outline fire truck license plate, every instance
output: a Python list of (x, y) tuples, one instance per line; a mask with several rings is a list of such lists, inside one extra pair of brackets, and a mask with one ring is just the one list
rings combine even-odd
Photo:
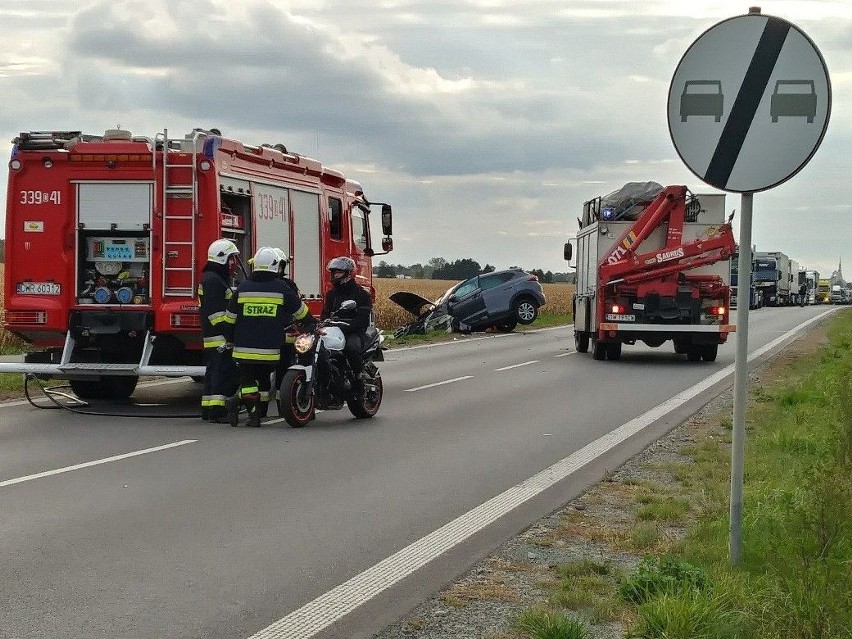
[(608, 314), (604, 317), (607, 321), (622, 322), (635, 322), (635, 315), (619, 314)]
[(61, 288), (60, 284), (52, 282), (24, 282), (16, 284), (16, 292), (19, 294), (44, 295), (61, 295)]

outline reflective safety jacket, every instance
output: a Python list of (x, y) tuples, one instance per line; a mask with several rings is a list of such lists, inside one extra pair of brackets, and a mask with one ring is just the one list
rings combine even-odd
[(285, 341), (285, 328), (294, 321), (303, 320), (309, 316), (308, 308), (286, 282), (276, 278), (268, 280), (263, 272), (241, 283), (230, 301), (225, 316), (225, 321), (231, 329), (227, 335), (233, 344), (233, 358), (237, 360), (248, 360), (262, 362), (277, 363), (280, 357), (281, 348)]
[(208, 268), (203, 274), (197, 290), (199, 302), (199, 311), (204, 349), (217, 348), (225, 345), (226, 311), (233, 292), (227, 280), (214, 270)]

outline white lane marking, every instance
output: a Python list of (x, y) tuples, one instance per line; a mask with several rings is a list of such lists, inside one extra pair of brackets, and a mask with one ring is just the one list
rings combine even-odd
[(142, 450), (134, 451), (110, 457), (78, 464), (61, 468), (3, 481), (0, 481), (0, 487), (4, 487), (46, 477), (60, 474), (124, 459), (160, 451), (192, 443), (196, 443), (199, 440), (184, 440)]
[(404, 392), (414, 392), (435, 387), (469, 379), (473, 377), (471, 374), (464, 376), (447, 380), (404, 390)]
[(538, 363), (538, 360), (532, 360), (526, 362), (495, 369), (494, 368), (495, 372), (503, 371), (512, 369), (529, 365), (536, 363)]
[(576, 350), (572, 350), (564, 353), (559, 354), (554, 356), (554, 358), (559, 358), (574, 354), (578, 352)]
[(533, 334), (555, 330), (559, 330), (573, 327), (573, 324), (526, 330), (519, 332), (506, 333), (491, 335), (486, 335), (479, 337), (469, 337), (462, 339), (455, 339), (451, 341), (439, 342), (433, 344), (399, 347), (393, 347), (393, 340), (386, 341), (386, 344), (393, 348), (388, 349), (387, 353), (442, 347), (443, 346), (451, 346), (464, 344), (489, 339), (502, 338), (527, 334)]
[[(732, 375), (736, 365), (731, 364), (690, 388), (683, 391), (656, 407), (620, 426), (534, 476), (512, 487), (376, 564), (249, 637), (248, 639), (309, 639), (348, 614), (358, 607), (519, 506), (582, 468), (630, 437), (681, 406), (689, 400)], [(777, 346), (795, 337), (811, 324), (821, 319), (830, 311), (809, 320), (749, 355), (749, 361), (756, 359)]]

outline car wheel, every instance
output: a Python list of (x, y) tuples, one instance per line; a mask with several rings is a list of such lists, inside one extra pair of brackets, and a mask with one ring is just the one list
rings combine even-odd
[(513, 331), (517, 325), (517, 321), (513, 319), (507, 320), (495, 324), (495, 328), (500, 332), (504, 332), (507, 333)]
[(520, 324), (528, 325), (535, 321), (538, 316), (538, 306), (535, 301), (528, 297), (524, 297), (515, 302), (514, 313), (515, 317)]
[(701, 350), (701, 356), (704, 361), (708, 362), (712, 362), (716, 360), (718, 351), (718, 344), (709, 344), (703, 346)]

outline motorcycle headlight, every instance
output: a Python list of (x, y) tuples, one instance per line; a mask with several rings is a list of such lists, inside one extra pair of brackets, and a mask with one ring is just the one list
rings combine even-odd
[(294, 345), (295, 349), (299, 354), (304, 353), (308, 351), (312, 348), (315, 339), (312, 334), (300, 334), (296, 339)]

